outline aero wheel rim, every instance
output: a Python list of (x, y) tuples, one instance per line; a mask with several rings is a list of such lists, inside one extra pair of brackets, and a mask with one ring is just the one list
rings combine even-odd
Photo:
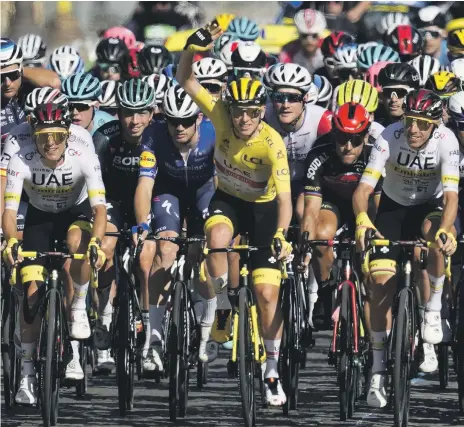
[[(246, 359), (247, 361), (247, 377), (249, 386), (248, 389), (248, 398), (250, 405), (250, 411), (249, 416), (253, 418), (253, 411), (254, 389), (254, 355), (252, 339), (250, 331), (248, 328), (245, 328), (247, 335), (245, 339), (248, 344), (248, 350)], [(249, 315), (248, 309), (246, 315), (247, 319), (247, 323), (251, 322), (251, 318)]]

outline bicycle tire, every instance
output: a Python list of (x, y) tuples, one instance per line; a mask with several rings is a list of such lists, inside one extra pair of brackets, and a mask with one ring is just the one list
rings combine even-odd
[(351, 350), (352, 346), (352, 326), (350, 298), (350, 288), (348, 284), (343, 284), (341, 292), (339, 320), (338, 347), (340, 354), (338, 366), (339, 400), (340, 405), (339, 410), (340, 420), (343, 421), (352, 416), (353, 410), (352, 404), (353, 386), (352, 380), (353, 376), (353, 371), (352, 354)]
[(449, 348), (447, 343), (442, 343), (438, 345), (438, 354), (437, 354), (439, 370), (439, 375), (440, 389), (446, 389), (448, 385), (449, 379)]
[(393, 383), (394, 397), (393, 401), (394, 407), (394, 423), (395, 427), (400, 427), (407, 426), (408, 422), (409, 414), (411, 358), (411, 351), (410, 344), (415, 335), (412, 329), (411, 315), (412, 309), (411, 294), (407, 289), (403, 289), (398, 296), (398, 308), (394, 327), (393, 342), (394, 355), (393, 368)]
[(116, 335), (115, 337), (116, 349), (115, 353), (116, 357), (116, 376), (118, 388), (118, 403), (120, 415), (125, 417), (127, 408), (126, 406), (127, 398), (127, 385), (129, 381), (128, 375), (129, 353), (128, 349), (129, 339), (128, 332), (129, 334), (129, 301), (125, 287), (120, 285), (117, 304), (117, 311), (115, 327)]
[(79, 341), (79, 348), (80, 360), (84, 375), (83, 379), (77, 382), (76, 387), (76, 397), (84, 397), (87, 392), (88, 380), (87, 371), (86, 366), (87, 368), (87, 355), (88, 351), (84, 341)]
[(242, 412), (246, 427), (251, 427), (255, 425), (256, 415), (256, 407), (254, 381), (256, 369), (255, 366), (255, 353), (251, 333), (252, 329), (251, 324), (250, 301), (248, 293), (248, 289), (244, 287), (239, 292), (239, 300), (238, 304), (239, 308), (238, 343), (239, 363), (238, 363), (240, 394), (241, 394)]
[(197, 368), (197, 387), (199, 390), (203, 390), (205, 384), (206, 385), (207, 384), (208, 372), (208, 363), (204, 363), (200, 361), (198, 361)]
[(457, 287), (459, 295), (457, 300), (457, 304), (456, 311), (457, 309), (456, 318), (457, 322), (456, 329), (456, 348), (457, 358), (456, 356), (457, 363), (456, 372), (457, 370), (458, 391), (458, 395), (459, 407), (461, 414), (464, 414), (464, 293), (462, 287), (464, 285), (464, 281), (462, 280), (458, 283)]

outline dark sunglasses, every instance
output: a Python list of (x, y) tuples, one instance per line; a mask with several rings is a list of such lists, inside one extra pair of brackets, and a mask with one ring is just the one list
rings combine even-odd
[(313, 40), (317, 40), (319, 38), (319, 34), (317, 33), (311, 33), (307, 34), (300, 34), (300, 38), (304, 39), (307, 38)]
[(408, 90), (401, 88), (384, 88), (382, 92), (384, 97), (388, 99), (391, 99), (393, 94), (395, 97), (399, 99), (404, 98), (408, 94)]
[(69, 103), (69, 109), (71, 112), (75, 109), (79, 112), (81, 112), (89, 110), (92, 107), (88, 104), (82, 103)]
[(441, 37), (441, 33), (439, 31), (433, 30), (419, 30), (419, 32), (423, 38), (426, 38), (428, 34), (429, 37), (434, 39), (439, 38)]
[(341, 146), (345, 146), (349, 141), (354, 148), (358, 147), (364, 143), (365, 135), (366, 137), (367, 132), (363, 132), (358, 134), (352, 134), (343, 132), (338, 130), (334, 130), (333, 132), (334, 138), (337, 144)]
[(1, 74), (1, 84), (2, 84), (6, 81), (7, 77), (11, 82), (18, 80), (21, 76), (21, 71), (17, 70), (16, 70), (8, 72), (2, 73)]
[(222, 89), (222, 85), (214, 83), (201, 83), (204, 88), (210, 93), (215, 94), (220, 93)]
[(166, 115), (166, 119), (173, 127), (178, 128), (176, 127), (181, 126), (184, 128), (188, 128), (192, 127), (195, 123), (198, 117), (199, 116), (195, 116), (186, 118), (175, 118), (167, 116)]
[(346, 81), (347, 80), (351, 77), (356, 78), (360, 76), (361, 74), (358, 70), (354, 69), (341, 69), (337, 71), (339, 79), (342, 80)]
[(237, 119), (242, 117), (246, 113), (249, 118), (255, 119), (259, 117), (260, 117), (262, 110), (259, 108), (251, 107), (249, 108), (237, 106), (231, 106), (230, 111), (231, 115), (235, 118)]
[(119, 64), (113, 63), (99, 63), (97, 64), (100, 70), (104, 72), (121, 73), (121, 67)]
[(283, 103), (287, 102), (290, 103), (299, 103), (303, 101), (304, 95), (295, 93), (279, 92), (271, 92), (271, 97), (274, 102)]
[(233, 70), (234, 76), (237, 78), (244, 78), (242, 77), (255, 78), (260, 79), (262, 74), (261, 70), (236, 67)]

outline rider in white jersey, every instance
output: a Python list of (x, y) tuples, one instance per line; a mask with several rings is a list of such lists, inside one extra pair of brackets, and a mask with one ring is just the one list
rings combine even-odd
[[(388, 126), (376, 142), (371, 152), (370, 159), (353, 198), (353, 207), (356, 218), (356, 239), (359, 246), (363, 248), (366, 229), (375, 229), (377, 237), (395, 240), (415, 240), (420, 238), (437, 243), (438, 248), (428, 249), (427, 274), (419, 273), (416, 277), (421, 296), (419, 306), (424, 344), (424, 359), (419, 368), (424, 372), (433, 372), (439, 366), (432, 345), (451, 339), (446, 323), (442, 324), (440, 313), (445, 271), (443, 254), (452, 256), (457, 246), (453, 228), (458, 208), (459, 157), (459, 144), (454, 134), (441, 124), (443, 105), (439, 96), (429, 90), (421, 89), (407, 94), (404, 108), (405, 114), (403, 121)], [(367, 400), (370, 406), (383, 407), (387, 404), (386, 389), (386, 344), (392, 323), (391, 309), (396, 288), (396, 266), (400, 253), (399, 247), (381, 246), (371, 253), (369, 267), (370, 275), (368, 284), (370, 297), (366, 308), (370, 314), (370, 334), (373, 357), (372, 374)], [(369, 196), (386, 168), (380, 202), (374, 227), (367, 214)], [(446, 235), (445, 242), (440, 241)]]
[[(4, 195), (5, 209), (2, 219), (3, 228), (8, 244), (3, 256), (9, 265), (14, 264), (13, 247), (18, 246), (16, 216), (23, 188), (29, 198), (29, 206), (26, 216), (22, 245), (24, 250), (46, 252), (54, 249), (53, 242), (66, 240), (70, 253), (89, 252), (93, 246), (99, 255), (95, 267), (100, 268), (106, 259), (100, 247), (106, 226), (105, 194), (99, 161), (92, 146), (86, 147), (80, 142), (71, 140), (69, 129), (71, 122), (67, 106), (63, 104), (46, 103), (38, 106), (31, 114), (32, 134), (24, 141), (26, 145), (13, 155), (8, 165), (6, 190)], [(36, 404), (36, 380), (33, 357), (38, 336), (39, 316), (31, 314), (29, 307), (34, 304), (43, 292), (43, 283), (48, 275), (45, 258), (23, 260), (21, 267), (21, 281), (27, 301), (21, 319), (22, 380), (15, 398), (17, 403)], [(86, 339), (91, 335), (86, 310), (86, 298), (90, 276), (90, 266), (88, 261), (72, 260), (70, 269), (74, 290), (71, 306), (71, 318), (69, 333), (74, 339)], [(83, 374), (73, 345), (73, 359), (66, 365), (66, 378), (83, 379)], [(28, 325), (24, 322), (29, 316)], [(93, 216), (93, 225), (89, 223)]]

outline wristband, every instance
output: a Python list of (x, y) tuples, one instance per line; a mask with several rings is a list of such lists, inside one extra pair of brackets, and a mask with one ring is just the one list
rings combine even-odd
[(100, 249), (102, 243), (100, 239), (96, 237), (92, 237), (94, 238), (91, 238), (90, 243), (95, 243)]
[(141, 227), (142, 227), (143, 231), (149, 231), (150, 228), (148, 224), (144, 222), (143, 222), (131, 228), (132, 234), (137, 234), (138, 232), (138, 228)]

